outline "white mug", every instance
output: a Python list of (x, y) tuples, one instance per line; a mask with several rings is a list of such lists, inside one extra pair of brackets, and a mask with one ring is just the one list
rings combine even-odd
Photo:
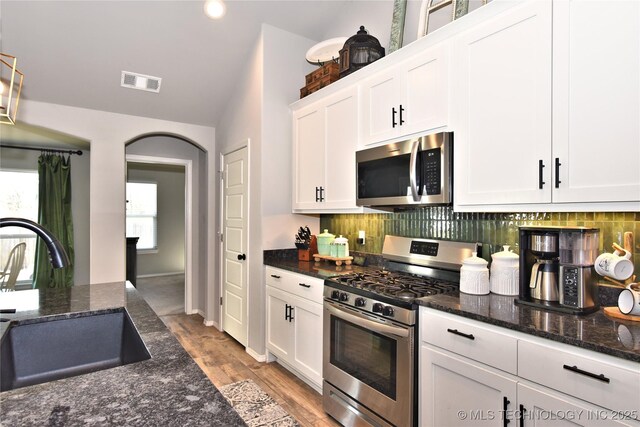
[(632, 254), (628, 251), (624, 250), (624, 256), (621, 256), (621, 252), (616, 250), (614, 253), (604, 253), (598, 256), (595, 263), (595, 269), (598, 274), (602, 276), (606, 276), (618, 280), (626, 280), (633, 274), (634, 266), (630, 259)]
[(631, 284), (620, 293), (618, 300), (618, 307), (623, 314), (636, 316), (640, 316), (640, 287), (638, 287), (638, 284)]

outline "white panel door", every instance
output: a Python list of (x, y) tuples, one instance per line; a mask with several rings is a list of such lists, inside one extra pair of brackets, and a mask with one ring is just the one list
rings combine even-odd
[(322, 304), (315, 303), (298, 297), (294, 297), (294, 310), (293, 314), (294, 334), (294, 366), (304, 375), (320, 387), (322, 383), (323, 324), (323, 308)]
[[(439, 427), (443, 426), (454, 427), (504, 425), (502, 417), (503, 411), (512, 414), (516, 408), (516, 378), (481, 364), (423, 344), (420, 349), (419, 417), (421, 426)], [(510, 419), (511, 422), (515, 425), (515, 420)]]
[(223, 245), (224, 249), (223, 268), (223, 330), (225, 331), (243, 345), (247, 346), (247, 268), (246, 255), (247, 251), (248, 209), (248, 150), (246, 147), (224, 156), (223, 173)]
[[(524, 423), (518, 424), (533, 427), (574, 427), (578, 426), (595, 427), (636, 426), (640, 425), (637, 421), (621, 421), (621, 413), (613, 413), (595, 405), (563, 395), (533, 384), (518, 383), (517, 389), (518, 399), (518, 407), (513, 409), (521, 413)], [(629, 408), (629, 412), (637, 411), (637, 408)]]
[(269, 351), (278, 357), (288, 362), (292, 361), (292, 350), (294, 337), (293, 332), (293, 323), (288, 317), (291, 306), (288, 301), (292, 296), (278, 289), (267, 285), (266, 302), (266, 346)]
[(456, 163), (454, 196), (456, 205), (535, 203), (547, 203), (551, 202), (551, 19), (551, 2), (532, 0), (511, 9), (458, 36), (454, 41), (453, 66), (454, 84), (455, 128), (454, 157)]
[(326, 119), (325, 138), (326, 150), (325, 169), (324, 200), (321, 207), (325, 209), (357, 209), (356, 203), (355, 152), (358, 139), (358, 110), (357, 87), (352, 88), (338, 93), (327, 100), (324, 109)]
[(325, 121), (324, 109), (317, 105), (294, 112), (293, 117), (293, 204), (293, 210), (315, 209), (319, 208), (319, 188), (324, 185), (325, 151), (324, 135)]
[(554, 1), (554, 61), (553, 161), (558, 163), (558, 176), (554, 178), (553, 202), (597, 202), (640, 201), (640, 53), (640, 1), (585, 0)]
[(362, 114), (360, 135), (361, 147), (390, 139), (398, 135), (400, 131), (400, 114), (399, 109), (401, 102), (401, 75), (399, 66), (393, 66), (389, 70), (379, 73), (361, 83), (361, 110)]

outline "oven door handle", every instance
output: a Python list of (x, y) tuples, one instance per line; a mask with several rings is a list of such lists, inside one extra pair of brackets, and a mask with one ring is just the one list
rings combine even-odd
[(348, 321), (362, 327), (367, 328), (375, 332), (394, 335), (396, 336), (405, 338), (409, 336), (409, 329), (383, 324), (354, 315), (326, 304), (325, 307), (329, 312), (337, 317)]
[(420, 146), (420, 138), (413, 141), (411, 152), (410, 161), (410, 169), (409, 173), (410, 185), (413, 201), (418, 202), (421, 200), (418, 187), (419, 185), (417, 177), (417, 172), (418, 150)]

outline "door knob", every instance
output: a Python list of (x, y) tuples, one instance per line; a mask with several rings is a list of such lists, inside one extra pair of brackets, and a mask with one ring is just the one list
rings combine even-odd
[(246, 260), (246, 255), (244, 254), (239, 254), (237, 257), (238, 260)]

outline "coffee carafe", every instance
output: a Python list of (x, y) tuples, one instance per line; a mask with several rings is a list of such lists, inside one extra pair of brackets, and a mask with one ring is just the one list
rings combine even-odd
[(520, 253), (520, 266), (519, 295), (515, 302), (519, 304), (534, 306), (540, 308), (574, 314), (586, 314), (598, 310), (598, 288), (594, 265), (598, 254), (599, 230), (595, 228), (577, 227), (520, 227), (519, 233)]
[(549, 302), (559, 302), (558, 281), (559, 266), (558, 253), (558, 235), (555, 233), (548, 233), (540, 232), (529, 235), (531, 252), (536, 256), (536, 260), (531, 269), (529, 284), (530, 291), (529, 296), (534, 299)]

